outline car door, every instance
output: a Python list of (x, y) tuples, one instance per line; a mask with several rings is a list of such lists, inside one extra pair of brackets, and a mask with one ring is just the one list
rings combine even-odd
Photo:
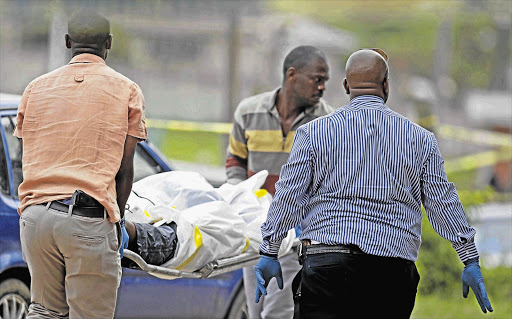
[[(118, 299), (115, 318), (221, 318), (227, 313), (232, 301), (240, 291), (242, 273), (241, 270), (225, 274), (209, 279), (189, 279), (163, 280), (150, 275), (142, 271), (123, 268), (123, 275), (118, 293)], [(18, 186), (23, 181), (22, 168), (22, 153), (20, 140), (12, 135), (15, 127), (16, 113), (15, 109), (0, 111), (1, 119), (0, 131), (1, 135), (0, 152), (0, 215), (2, 235), (1, 240), (3, 248), (8, 248), (13, 251), (10, 258), (18, 260), (16, 266), (26, 268), (26, 264), (22, 261), (18, 221), (19, 217), (16, 211), (19, 204), (18, 195)], [(171, 170), (169, 163), (156, 147), (147, 142), (140, 142), (137, 147), (134, 158), (134, 182), (147, 176)]]
[[(241, 291), (242, 271), (238, 270), (208, 279), (186, 279), (166, 280), (155, 277), (139, 270), (123, 268), (123, 274), (121, 284), (118, 293), (118, 299), (115, 318), (119, 319), (134, 318), (223, 318), (230, 308), (234, 299)], [(136, 168), (135, 180), (162, 171), (167, 171), (171, 168), (166, 168), (166, 160), (155, 147), (147, 143), (140, 143), (135, 156), (134, 164)]]
[(1, 119), (0, 132), (1, 138), (0, 151), (0, 230), (2, 233), (2, 245), (7, 243), (3, 241), (8, 241), (13, 247), (11, 251), (20, 251), (14, 255), (19, 255), (21, 262), (21, 248), (19, 245), (19, 232), (17, 208), (19, 204), (17, 192), (22, 179), (21, 166), (21, 145), (18, 139), (12, 135), (14, 129), (13, 114), (16, 111), (0, 111)]

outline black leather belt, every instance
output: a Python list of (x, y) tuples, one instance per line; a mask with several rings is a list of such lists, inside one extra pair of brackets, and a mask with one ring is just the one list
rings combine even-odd
[(319, 254), (328, 253), (333, 253), (356, 254), (365, 254), (358, 246), (350, 244), (350, 245), (339, 244), (335, 245), (316, 244), (312, 244), (308, 239), (302, 240), (301, 245), (298, 246), (299, 250), (298, 249), (299, 264), (303, 265), (302, 262), (307, 255)]
[(335, 245), (313, 244), (307, 246), (304, 253), (306, 255), (326, 253), (333, 253), (356, 254), (364, 254), (364, 252), (360, 250), (360, 248), (355, 245), (343, 245), (341, 244)]
[[(73, 206), (72, 210), (72, 214), (85, 217), (96, 218), (104, 218), (104, 207), (83, 207)], [(64, 204), (57, 201), (52, 201), (49, 207), (56, 210), (68, 213), (70, 205)], [(41, 205), (48, 205), (48, 202)]]

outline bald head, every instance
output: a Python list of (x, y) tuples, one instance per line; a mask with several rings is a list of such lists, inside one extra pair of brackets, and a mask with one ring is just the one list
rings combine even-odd
[(347, 94), (349, 94), (351, 99), (361, 95), (374, 95), (382, 97), (386, 102), (389, 91), (388, 88), (388, 65), (385, 59), (378, 53), (370, 49), (358, 50), (350, 56), (346, 64), (346, 79), (344, 80), (344, 84)]
[(105, 59), (107, 54), (107, 50), (110, 49), (112, 37), (110, 33), (110, 22), (103, 16), (92, 10), (86, 9), (82, 9), (72, 14), (68, 21), (68, 34), (66, 34), (66, 46), (74, 51), (72, 56), (83, 53), (90, 53), (98, 55)]

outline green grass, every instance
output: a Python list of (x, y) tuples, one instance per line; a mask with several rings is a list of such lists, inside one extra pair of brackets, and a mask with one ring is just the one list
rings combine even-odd
[(224, 165), (227, 143), (227, 137), (216, 133), (198, 132), (191, 132), (168, 130), (170, 131), (157, 130), (161, 132), (151, 132), (152, 140), (167, 158), (191, 162), (214, 165)]
[[(415, 306), (411, 318), (416, 319), (424, 319), (428, 318), (437, 319), (453, 319), (494, 318), (512, 319), (512, 268), (503, 266), (492, 268), (482, 268), (487, 292), (493, 308), (495, 312), (484, 314), (481, 310), (472, 290), (466, 299), (462, 297), (462, 284), (460, 278), (460, 273), (462, 266), (454, 270), (457, 273), (456, 278), (449, 279), (445, 278), (446, 282), (444, 286), (440, 285), (433, 291), (428, 294), (420, 292), (417, 296)], [(430, 277), (436, 273), (435, 265), (430, 265), (430, 271), (426, 268), (420, 269), (420, 286), (427, 284), (431, 279)], [(438, 256), (438, 263), (442, 263), (441, 258), (447, 258)]]
[(494, 299), (490, 296), (491, 304), (495, 312), (484, 314), (481, 310), (472, 292), (471, 291), (467, 299), (463, 299), (461, 289), (450, 296), (444, 296), (432, 295), (426, 296), (418, 295), (416, 299), (415, 307), (411, 316), (414, 319), (451, 319), (496, 318), (508, 319), (512, 318), (512, 301), (503, 299)]

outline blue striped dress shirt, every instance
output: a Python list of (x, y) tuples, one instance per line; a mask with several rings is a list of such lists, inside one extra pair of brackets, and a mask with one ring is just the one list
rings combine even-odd
[(474, 242), (475, 230), (469, 225), (453, 184), (448, 182), (435, 135), (388, 108), (379, 96), (366, 95), (353, 98), (349, 105), (342, 107), (330, 114), (303, 125), (297, 130), (287, 164), (283, 166), (266, 222), (262, 226), (263, 241), (260, 250), (265, 253), (277, 254), (280, 245), (288, 230), (301, 222), (303, 230), (300, 238), (313, 240), (327, 245), (344, 244), (355, 244), (366, 253), (379, 256), (398, 257), (416, 262), (421, 241), (422, 203), (430, 222), (437, 233), (449, 240), (463, 262), (478, 255)]

